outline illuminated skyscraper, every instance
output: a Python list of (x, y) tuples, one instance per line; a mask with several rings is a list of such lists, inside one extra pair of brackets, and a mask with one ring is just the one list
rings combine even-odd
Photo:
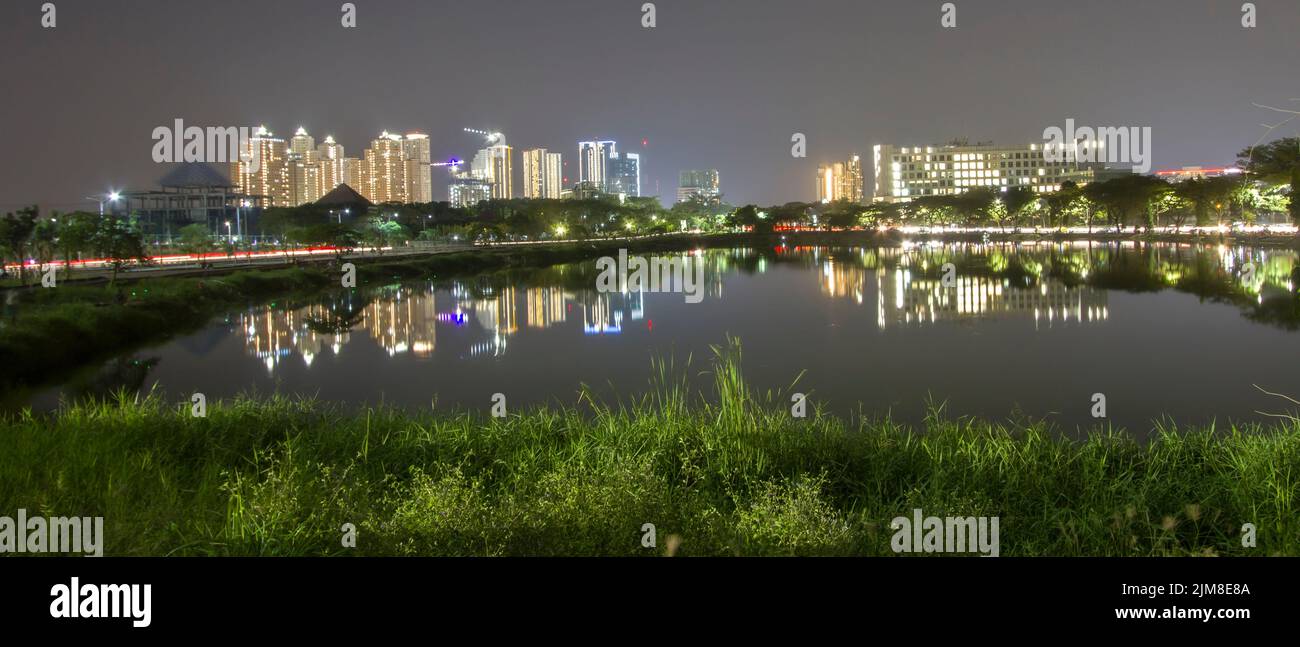
[(454, 207), (468, 207), (476, 205), (481, 202), (492, 198), (493, 184), (480, 176), (473, 170), (453, 174), (448, 187), (449, 201)]
[(863, 188), (860, 156), (853, 155), (845, 162), (838, 162), (831, 165), (824, 164), (818, 167), (817, 189), (817, 196), (819, 201), (825, 203), (844, 200), (856, 203), (861, 203), (863, 199)]
[[(327, 136), (323, 143), (316, 147), (317, 167), (317, 178), (322, 196), (334, 188), (345, 183), (355, 187), (355, 159), (349, 158), (345, 161), (345, 151), (343, 146), (335, 142), (333, 136)], [(354, 174), (350, 177), (345, 177), (344, 164), (354, 167), (349, 169)]]
[(406, 201), (410, 203), (427, 203), (433, 201), (432, 190), (430, 145), (428, 136), (420, 133), (411, 133), (406, 135), (403, 141), (403, 149), (406, 162), (406, 176), (407, 180)]
[(231, 164), (231, 179), (239, 188), (241, 193), (263, 197), (263, 205), (267, 207), (293, 206), (293, 193), (290, 180), (289, 149), (284, 140), (275, 138), (263, 125), (247, 141), (241, 153), (241, 160)]
[(402, 136), (384, 131), (379, 138), (373, 140), (370, 148), (365, 151), (365, 157), (362, 164), (362, 176), (357, 190), (368, 199), (375, 203), (398, 202), (403, 203), (407, 202), (407, 168), (403, 140)]
[(472, 164), (472, 171), (478, 174), (480, 178), (486, 180), (492, 184), (492, 197), (496, 199), (509, 199), (513, 197), (513, 172), (512, 159), (513, 151), (512, 147), (502, 144), (498, 144), (480, 150), (476, 155)]
[(290, 154), (289, 169), (291, 192), (291, 203), (296, 206), (313, 202), (320, 198), (323, 194), (321, 189), (320, 164), (315, 158), (315, 151), (309, 151), (303, 158), (295, 154)]
[(326, 193), (341, 184), (345, 183), (343, 176), (343, 159), (321, 159), (318, 163), (318, 181), (322, 189), (322, 195)]
[(609, 159), (617, 156), (615, 141), (589, 141), (579, 143), (579, 183), (586, 183), (604, 190), (607, 184)]
[(344, 147), (340, 144), (336, 143), (332, 135), (325, 138), (324, 142), (317, 147), (320, 160), (331, 160), (342, 159), (345, 155)]
[(324, 193), (321, 188), (319, 161), (314, 139), (300, 126), (289, 144), (289, 157), (288, 161), (291, 202), (295, 206), (313, 202), (321, 197)]
[(315, 152), (315, 140), (307, 132), (303, 127), (299, 127), (290, 141), (290, 152), (296, 155), (303, 156), (310, 152)]
[(362, 160), (351, 157), (346, 157), (341, 160), (340, 168), (342, 183), (352, 187), (361, 186), (366, 180), (365, 164)]
[(529, 149), (522, 152), (523, 170), (523, 194), (525, 198), (532, 199), (541, 198), (543, 193), (543, 186), (544, 160), (546, 153), (546, 149)]
[(550, 153), (545, 149), (532, 149), (523, 152), (524, 192), (524, 198), (558, 199), (562, 190), (562, 161), (560, 153)]
[(720, 201), (721, 197), (719, 174), (715, 168), (706, 170), (690, 170), (680, 172), (677, 202), (686, 202), (694, 198), (698, 198), (708, 202), (715, 202)]
[(546, 153), (544, 160), (544, 168), (543, 197), (550, 199), (559, 199), (564, 189), (562, 153)]
[(620, 155), (614, 152), (608, 161), (607, 172), (606, 191), (611, 194), (622, 195), (626, 197), (641, 197), (640, 159), (639, 153), (624, 153)]

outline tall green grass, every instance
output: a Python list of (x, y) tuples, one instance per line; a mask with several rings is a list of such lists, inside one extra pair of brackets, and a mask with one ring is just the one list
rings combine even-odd
[[(1018, 427), (933, 414), (917, 431), (887, 421), (846, 421), (817, 412), (796, 420), (777, 396), (752, 394), (741, 376), (738, 346), (719, 349), (713, 364), (716, 391), (705, 398), (686, 389), (678, 368), (662, 365), (660, 382), (641, 399), (609, 407), (583, 397), (575, 407), (539, 409), (497, 420), (468, 413), (410, 413), (388, 408), (349, 412), (320, 402), (244, 399), (212, 406), (206, 418), (191, 418), (187, 406), (147, 397), (67, 407), (51, 417), (24, 415), (0, 421), (0, 514), (104, 515), (108, 555), (748, 555), (884, 555), (891, 554), (889, 521), (916, 508), (935, 516), (999, 515), (1002, 555), (1300, 555), (1300, 425), (1288, 420), (1273, 426), (1223, 429), (1161, 429), (1143, 444), (1119, 432), (1099, 432), (1084, 440), (1067, 440), (1041, 426)], [(1258, 547), (1242, 548), (1241, 526), (1249, 521), (1258, 527)], [(358, 527), (356, 549), (342, 548), (340, 528), (347, 522)], [(658, 547), (642, 548), (641, 527), (656, 524)]]

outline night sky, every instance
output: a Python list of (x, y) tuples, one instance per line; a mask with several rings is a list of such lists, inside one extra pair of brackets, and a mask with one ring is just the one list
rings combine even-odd
[[(355, 158), (381, 130), (428, 132), (435, 158), (470, 157), (481, 142), (462, 127), (502, 130), (515, 148), (517, 177), (523, 148), (546, 147), (564, 153), (569, 180), (576, 181), (576, 142), (594, 138), (619, 140), (620, 149), (643, 153), (645, 191), (672, 199), (679, 169), (718, 168), (727, 202), (767, 204), (814, 199), (816, 164), (859, 152), (869, 175), (873, 143), (931, 144), (959, 137), (1008, 143), (1040, 142), (1043, 129), (1073, 117), (1083, 126), (1152, 126), (1154, 168), (1227, 164), (1264, 132), (1259, 124), (1281, 120), (1251, 103), (1296, 107), (1300, 86), (1300, 1), (1257, 0), (1258, 28), (1242, 29), (1240, 0), (957, 0), (957, 29), (940, 27), (940, 0), (657, 0), (657, 28), (641, 28), (641, 0), (357, 0), (358, 28), (342, 29), (339, 1), (56, 0), (58, 27), (41, 29), (41, 0), (6, 0), (0, 7), (1, 135), (5, 160), (0, 178), (0, 211), (38, 202), (46, 209), (95, 208), (81, 197), (115, 188), (149, 189), (167, 169), (151, 162), (152, 130), (179, 118), (198, 126), (265, 125), (286, 139), (301, 124), (320, 140), (332, 133)], [(790, 137), (798, 131), (808, 137), (808, 158), (792, 159)], [(444, 174), (435, 168), (434, 198), (446, 198)]]

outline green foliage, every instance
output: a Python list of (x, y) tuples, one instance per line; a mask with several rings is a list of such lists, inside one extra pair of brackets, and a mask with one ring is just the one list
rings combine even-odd
[(839, 200), (824, 206), (822, 213), (826, 225), (835, 228), (844, 228), (856, 226), (863, 208), (859, 205), (847, 200)]
[(1242, 151), (1239, 155), (1239, 163), (1251, 175), (1267, 185), (1289, 187), (1288, 210), (1293, 222), (1300, 227), (1300, 138), (1293, 137), (1279, 139), (1264, 145)]
[(361, 238), (368, 244), (381, 248), (389, 246), (403, 242), (411, 238), (409, 231), (395, 220), (388, 220), (381, 216), (377, 216), (369, 219), (364, 230), (361, 234)]
[(738, 209), (729, 216), (728, 224), (733, 227), (751, 228), (760, 225), (759, 210), (755, 205), (746, 205)]
[(1157, 204), (1172, 189), (1168, 183), (1156, 177), (1141, 175), (1130, 175), (1098, 183), (1091, 183), (1084, 187), (1083, 195), (1107, 214), (1109, 223), (1119, 228), (1131, 223), (1140, 223), (1149, 228), (1155, 224), (1158, 213)]
[(95, 253), (105, 260), (113, 268), (109, 284), (115, 284), (121, 270), (131, 264), (148, 264), (148, 259), (143, 242), (138, 232), (125, 221), (115, 217), (107, 216), (98, 219), (90, 243)]
[(42, 265), (50, 263), (56, 257), (58, 245), (58, 222), (54, 219), (58, 214), (54, 212), (51, 219), (39, 221), (30, 235), (30, 244), (36, 261)]
[(65, 266), (70, 268), (72, 259), (79, 254), (92, 252), (94, 237), (101, 217), (96, 214), (82, 211), (76, 211), (59, 217), (57, 237), (59, 250), (64, 258)]
[[(4, 252), (0, 258), (1, 262), (6, 259), (19, 264), (19, 278), (22, 283), (26, 284), (26, 274), (22, 264), (26, 262), (28, 258), (32, 235), (36, 228), (39, 212), (36, 206), (20, 209), (17, 213), (8, 213), (0, 221), (0, 252)], [(4, 263), (0, 262), (2, 268)]]
[[(277, 398), (210, 403), (207, 418), (192, 418), (187, 403), (167, 404), (154, 397), (72, 405), (49, 417), (26, 415), (0, 419), (0, 501), (38, 515), (104, 515), (108, 555), (890, 555), (890, 519), (918, 507), (937, 515), (999, 515), (1002, 555), (1300, 555), (1300, 423), (1216, 429), (1159, 428), (1147, 443), (1101, 428), (1082, 440), (1067, 440), (1043, 425), (945, 419), (937, 409), (917, 432), (886, 420), (846, 421), (821, 414), (793, 420), (779, 397), (752, 395), (740, 377), (738, 347), (719, 349), (717, 392), (697, 399), (669, 372), (647, 396), (617, 408), (539, 409), (495, 420), (469, 414), (409, 413), (386, 408), (350, 412), (321, 403)], [(1257, 524), (1259, 548), (1243, 549), (1239, 539), (1242, 519)], [(359, 527), (356, 550), (342, 549), (339, 528), (346, 522)], [(658, 546), (650, 550), (640, 544), (643, 523), (655, 523)]]
[(1005, 217), (1012, 222), (1020, 222), (1025, 214), (1038, 204), (1039, 196), (1030, 188), (1026, 186), (1014, 186), (1008, 188), (1002, 198), (1005, 205)]
[(181, 228), (179, 235), (180, 248), (187, 253), (197, 255), (212, 251), (214, 244), (212, 235), (207, 225), (196, 223)]

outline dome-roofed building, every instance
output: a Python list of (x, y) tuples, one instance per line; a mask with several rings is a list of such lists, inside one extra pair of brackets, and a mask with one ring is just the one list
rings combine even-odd
[(111, 212), (117, 216), (134, 218), (145, 235), (151, 240), (166, 240), (176, 236), (181, 228), (196, 223), (205, 224), (213, 234), (237, 238), (252, 230), (250, 223), (255, 223), (262, 212), (263, 197), (243, 194), (223, 173), (211, 164), (196, 162), (179, 163), (157, 181), (161, 190), (121, 192), (121, 199), (111, 204)]
[(165, 188), (231, 188), (237, 186), (210, 164), (192, 162), (179, 165), (159, 180), (159, 185)]

